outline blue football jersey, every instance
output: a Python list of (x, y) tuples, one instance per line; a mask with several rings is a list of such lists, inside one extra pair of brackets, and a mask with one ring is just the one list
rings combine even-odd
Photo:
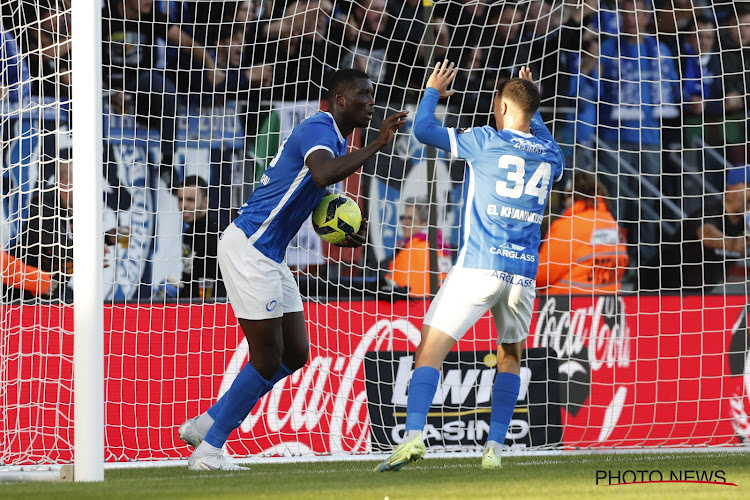
[(258, 186), (244, 205), (240, 209), (234, 223), (247, 235), (251, 242), (262, 254), (279, 263), (283, 261), (288, 244), (326, 193), (326, 189), (318, 187), (313, 180), (305, 161), (308, 155), (317, 150), (322, 149), (329, 150), (335, 157), (346, 154), (347, 141), (341, 134), (332, 116), (328, 113), (320, 112), (306, 119), (296, 126), (289, 137), (284, 141), (262, 177)]
[(464, 207), (461, 231), (462, 235), (456, 265), (468, 268), (496, 270), (535, 279), (538, 266), (538, 252), (541, 236), (540, 225), (553, 181), (562, 179), (564, 160), (561, 150), (537, 113), (532, 120), (531, 134), (513, 130), (497, 130), (489, 126), (464, 130), (448, 129), (452, 157), (467, 159), (467, 169), (464, 184)]

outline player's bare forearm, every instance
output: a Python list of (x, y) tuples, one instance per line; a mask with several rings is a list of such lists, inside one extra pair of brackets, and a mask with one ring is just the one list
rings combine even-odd
[(317, 186), (322, 188), (343, 180), (355, 172), (370, 158), (393, 140), (396, 131), (404, 125), (408, 111), (402, 111), (383, 119), (380, 131), (376, 140), (365, 146), (343, 156), (335, 157), (327, 150), (317, 150), (309, 155), (306, 162), (313, 180)]
[(325, 150), (318, 150), (310, 154), (306, 162), (310, 171), (312, 179), (318, 187), (325, 187), (336, 183), (346, 178), (355, 172), (370, 158), (385, 145), (375, 141), (366, 146), (339, 157), (335, 157), (329, 152)]
[(698, 230), (697, 236), (705, 247), (723, 251), (727, 251), (736, 253), (745, 254), (748, 247), (748, 237), (742, 236), (727, 236), (719, 228), (712, 224), (703, 224)]

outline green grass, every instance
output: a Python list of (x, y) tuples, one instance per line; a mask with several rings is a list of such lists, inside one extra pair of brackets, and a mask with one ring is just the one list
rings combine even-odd
[[(373, 473), (376, 462), (364, 461), (338, 462), (316, 462), (252, 465), (248, 472), (190, 472), (184, 467), (107, 470), (104, 483), (0, 483), (0, 499), (129, 499), (201, 499), (205, 498), (240, 499), (385, 499), (470, 499), (569, 498), (579, 500), (585, 498), (677, 498), (682, 499), (750, 498), (750, 453), (676, 453), (668, 454), (572, 455), (548, 457), (508, 457), (503, 460), (504, 468), (498, 472), (479, 469), (479, 459), (445, 459), (429, 458), (398, 473)], [(660, 470), (667, 480), (670, 470), (723, 470), (727, 482), (736, 483), (739, 487), (705, 484), (658, 484), (607, 486), (596, 486), (596, 470)]]

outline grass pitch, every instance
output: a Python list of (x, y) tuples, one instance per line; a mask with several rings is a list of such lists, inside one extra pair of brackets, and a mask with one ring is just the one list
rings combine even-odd
[[(687, 499), (750, 498), (750, 453), (700, 453), (536, 456), (507, 457), (503, 459), (504, 468), (498, 472), (479, 469), (479, 458), (438, 459), (429, 457), (418, 464), (407, 466), (399, 473), (372, 473), (377, 462), (365, 461), (336, 462), (272, 463), (252, 465), (247, 472), (190, 472), (184, 467), (106, 470), (104, 483), (0, 483), (1, 499), (149, 499), (307, 499), (374, 499), (378, 500), (425, 499), (491, 499), (614, 498), (633, 499), (650, 497)], [(698, 471), (713, 472), (722, 471), (726, 482), (739, 485), (657, 483), (604, 486), (606, 479), (597, 485), (597, 471), (609, 471), (613, 474), (626, 471), (646, 471), (646, 478), (658, 479), (657, 470), (667, 481), (672, 473)], [(633, 481), (628, 472), (627, 482)]]

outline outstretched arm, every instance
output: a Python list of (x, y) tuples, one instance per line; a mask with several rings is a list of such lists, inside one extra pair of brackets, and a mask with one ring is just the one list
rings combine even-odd
[(377, 139), (371, 143), (350, 153), (336, 157), (326, 149), (318, 149), (307, 156), (305, 163), (308, 167), (312, 178), (316, 185), (322, 188), (340, 181), (346, 178), (357, 170), (371, 157), (393, 140), (397, 130), (404, 125), (408, 111), (402, 111), (383, 119)]
[(435, 122), (434, 115), (437, 104), (440, 97), (448, 97), (454, 94), (456, 90), (446, 90), (456, 76), (457, 70), (454, 63), (450, 64), (446, 61), (442, 63), (438, 62), (432, 74), (428, 80), (424, 96), (420, 102), (414, 124), (414, 136), (421, 142), (450, 152), (450, 143), (448, 129), (439, 125)]

